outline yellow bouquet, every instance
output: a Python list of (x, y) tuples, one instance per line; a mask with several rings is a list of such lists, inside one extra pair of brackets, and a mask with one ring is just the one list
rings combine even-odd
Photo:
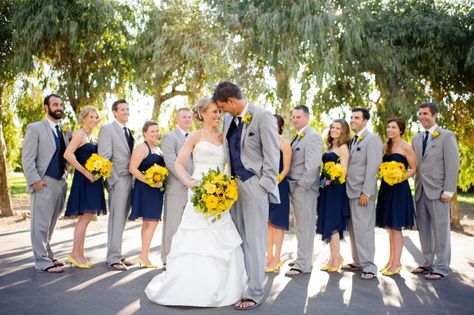
[[(321, 184), (323, 187), (326, 186), (326, 180), (330, 180), (332, 183), (337, 184), (341, 184), (345, 183), (346, 179), (346, 175), (345, 168), (339, 163), (337, 163), (333, 161), (329, 161), (329, 162), (324, 163), (322, 173), (322, 179)], [(324, 180), (324, 185), (323, 183)]]
[(383, 162), (379, 167), (378, 177), (382, 179), (391, 186), (403, 182), (405, 179), (406, 173), (406, 169), (404, 164), (396, 161), (392, 161), (388, 162)]
[(97, 177), (101, 177), (105, 179), (110, 176), (110, 174), (112, 166), (112, 162), (95, 153), (93, 153), (88, 159), (85, 164), (85, 168), (93, 175)]
[(166, 168), (155, 163), (149, 168), (144, 172), (144, 176), (148, 185), (155, 187), (156, 184), (161, 184), (160, 190), (162, 191), (164, 190), (163, 185), (165, 180), (168, 175), (168, 171)]
[(200, 185), (193, 188), (194, 194), (192, 200), (194, 206), (197, 212), (201, 212), (206, 216), (213, 215), (212, 223), (219, 220), (222, 214), (230, 209), (233, 204), (238, 198), (238, 188), (233, 176), (226, 175), (217, 168), (217, 170), (210, 170), (202, 179)]

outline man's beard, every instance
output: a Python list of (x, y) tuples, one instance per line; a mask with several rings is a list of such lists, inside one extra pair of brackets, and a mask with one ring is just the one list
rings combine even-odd
[(52, 117), (54, 119), (58, 120), (62, 119), (64, 112), (61, 110), (51, 111), (50, 107), (48, 105), (48, 115)]

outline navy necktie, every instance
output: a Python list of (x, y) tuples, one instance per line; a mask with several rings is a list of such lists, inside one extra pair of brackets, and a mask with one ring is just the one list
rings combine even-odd
[(131, 135), (130, 131), (127, 127), (123, 127), (125, 135), (130, 151), (134, 150), (133, 149), (133, 139)]
[(296, 134), (296, 135), (292, 140), (290, 145), (294, 145), (293, 144), (298, 138), (298, 134)]
[(423, 139), (422, 155), (423, 156), (424, 156), (427, 145), (427, 144), (429, 137), (429, 131), (425, 131), (425, 135)]
[(353, 145), (357, 142), (358, 136), (359, 135), (355, 135), (352, 139), (350, 143), (349, 149), (350, 147), (351, 149)]

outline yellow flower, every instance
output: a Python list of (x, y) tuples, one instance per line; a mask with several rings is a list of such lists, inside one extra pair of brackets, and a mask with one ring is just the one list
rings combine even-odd
[(242, 119), (243, 122), (248, 125), (251, 122), (252, 118), (252, 114), (250, 113), (246, 113), (246, 114)]
[(399, 183), (404, 182), (406, 174), (406, 169), (404, 164), (396, 161), (391, 161), (389, 162), (383, 162), (379, 167), (379, 171), (377, 176), (387, 183), (388, 185), (392, 186)]
[(95, 176), (99, 177), (103, 177), (105, 179), (110, 176), (110, 174), (112, 166), (112, 162), (95, 153), (88, 158), (88, 159), (85, 164), (85, 168), (92, 174)]
[(283, 178), (282, 174), (278, 174), (277, 179), (277, 184), (282, 183), (280, 182), (284, 179)]
[(160, 190), (163, 191), (164, 189), (163, 185), (165, 180), (168, 175), (168, 170), (164, 167), (157, 164), (154, 164), (146, 170), (143, 174), (148, 185), (155, 187), (156, 184), (161, 184)]
[(204, 187), (207, 193), (208, 194), (212, 194), (216, 191), (216, 187), (215, 185), (211, 183), (206, 183)]
[(301, 140), (305, 135), (305, 133), (303, 132), (299, 132), (298, 135), (298, 139)]
[(439, 131), (434, 131), (432, 135), (432, 139), (433, 139), (437, 138), (440, 134)]
[(362, 141), (362, 140), (366, 137), (362, 135), (358, 137), (358, 142)]
[(64, 133), (66, 133), (70, 131), (70, 125), (68, 124), (63, 124), (61, 127), (61, 131)]
[(321, 177), (326, 180), (330, 180), (332, 182), (330, 183), (339, 184), (343, 184), (345, 181), (346, 177), (346, 169), (339, 163), (337, 163), (333, 161), (328, 161), (330, 162), (326, 162), (323, 166), (322, 175)]

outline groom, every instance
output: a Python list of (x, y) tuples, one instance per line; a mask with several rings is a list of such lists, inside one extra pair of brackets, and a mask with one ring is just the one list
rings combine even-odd
[(226, 153), (227, 159), (230, 163), (231, 174), (237, 177), (239, 197), (233, 206), (231, 212), (233, 220), (243, 240), (242, 244), (248, 278), (248, 287), (244, 293), (243, 299), (233, 307), (238, 310), (246, 310), (254, 308), (263, 302), (264, 292), (263, 288), (269, 202), (279, 203), (279, 195), (276, 183), (279, 163), (279, 144), (278, 135), (272, 114), (244, 100), (239, 87), (229, 82), (220, 82), (215, 89), (212, 99), (224, 112), (228, 113), (224, 118), (224, 141), (227, 148)]

